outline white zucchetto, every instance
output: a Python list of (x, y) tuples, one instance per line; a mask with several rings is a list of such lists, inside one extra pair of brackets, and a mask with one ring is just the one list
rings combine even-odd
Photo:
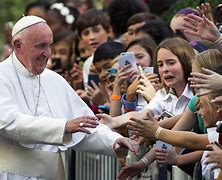
[(12, 32), (12, 37), (22, 30), (32, 25), (42, 22), (46, 22), (45, 20), (37, 16), (30, 15), (32, 16), (25, 16), (18, 20), (13, 27)]

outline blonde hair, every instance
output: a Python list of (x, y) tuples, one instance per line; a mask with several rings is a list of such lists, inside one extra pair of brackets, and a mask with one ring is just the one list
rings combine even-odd
[[(156, 52), (156, 57), (159, 50), (162, 48), (166, 49), (173, 53), (174, 55), (178, 57), (178, 59), (181, 64), (183, 71), (185, 81), (188, 82), (188, 80), (187, 80), (190, 75), (191, 71), (191, 59), (194, 59), (195, 57), (195, 53), (193, 49), (187, 41), (179, 37), (173, 37), (175, 38), (170, 38), (163, 41), (158, 45)], [(170, 90), (169, 89), (164, 83), (163, 86), (166, 90)]]
[[(197, 56), (192, 62), (192, 66), (196, 67), (198, 71), (198, 72), (203, 73), (202, 67), (213, 71), (221, 75), (222, 75), (222, 54), (216, 49), (209, 49), (197, 55)], [(213, 99), (218, 96), (222, 95), (222, 90), (220, 90), (207, 94), (209, 101)]]

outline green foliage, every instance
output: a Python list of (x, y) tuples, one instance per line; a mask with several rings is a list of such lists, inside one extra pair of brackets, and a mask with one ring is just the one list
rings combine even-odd
[(207, 0), (209, 1), (203, 0), (204, 1), (198, 0), (177, 0), (167, 11), (163, 13), (162, 17), (165, 21), (169, 22), (171, 18), (172, 18), (174, 14), (175, 15), (177, 11), (181, 9), (186, 7), (190, 7), (195, 8), (200, 5), (200, 2), (208, 2), (212, 5), (211, 6), (213, 10), (215, 6), (216, 7), (220, 2), (221, 4), (221, 0)]

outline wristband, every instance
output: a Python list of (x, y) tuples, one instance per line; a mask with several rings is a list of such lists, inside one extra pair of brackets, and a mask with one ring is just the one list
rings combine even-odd
[(144, 166), (148, 166), (150, 162), (146, 156), (145, 156), (140, 160), (146, 165)]
[(159, 139), (160, 132), (164, 129), (162, 127), (158, 127), (158, 128), (155, 133), (155, 138), (158, 139)]
[(113, 100), (121, 101), (119, 100), (121, 100), (121, 96), (119, 95), (111, 95), (110, 99)]

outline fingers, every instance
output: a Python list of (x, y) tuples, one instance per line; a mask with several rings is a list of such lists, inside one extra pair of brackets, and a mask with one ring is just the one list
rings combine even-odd
[(156, 121), (154, 117), (153, 116), (153, 115), (149, 110), (146, 114), (146, 115), (148, 119), (148, 120), (155, 121)]
[[(206, 79), (209, 77), (205, 74), (196, 72), (193, 72), (189, 74), (194, 77), (188, 78), (190, 79), (194, 78), (201, 79)], [(206, 68), (205, 70), (207, 70)], [(212, 74), (212, 73), (211, 72), (211, 74)]]
[(140, 154), (139, 153), (139, 144), (135, 141), (128, 138), (127, 144), (130, 151), (134, 153), (136, 155)]
[(212, 90), (202, 90), (198, 92), (195, 94), (198, 96), (203, 96), (208, 94), (212, 92)]
[(144, 127), (145, 125), (143, 121), (143, 120), (138, 119), (134, 118), (130, 118), (130, 121), (126, 122), (127, 128), (129, 128), (131, 130), (138, 131)]
[(207, 75), (210, 75), (215, 73), (215, 72), (209, 69), (203, 68), (202, 66), (203, 73)]
[(210, 101), (212, 102), (215, 103), (217, 103), (221, 104), (222, 102), (222, 96), (219, 96), (214, 99)]
[(98, 125), (97, 118), (94, 116), (82, 116), (84, 117), (75, 118), (77, 119), (68, 120), (65, 127), (65, 132), (67, 133), (84, 132), (89, 134), (91, 132), (84, 128), (94, 128)]

